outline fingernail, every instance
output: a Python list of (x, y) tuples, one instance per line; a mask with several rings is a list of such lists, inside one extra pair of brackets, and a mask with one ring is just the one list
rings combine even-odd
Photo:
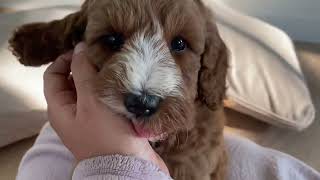
[(86, 50), (87, 47), (85, 43), (83, 42), (81, 42), (77, 44), (74, 50), (73, 56), (74, 55), (76, 55)]

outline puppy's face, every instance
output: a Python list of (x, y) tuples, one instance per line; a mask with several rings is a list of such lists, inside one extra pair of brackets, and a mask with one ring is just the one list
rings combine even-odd
[(137, 135), (152, 139), (164, 133), (168, 134), (182, 130), (187, 130), (191, 128), (197, 123), (194, 117), (198, 108), (204, 108), (208, 110), (214, 110), (221, 106), (225, 91), (225, 83), (227, 68), (227, 50), (219, 35), (211, 13), (200, 0), (90, 0), (86, 0), (81, 10), (62, 19), (46, 23), (35, 23), (22, 26), (15, 31), (9, 42), (12, 50), (22, 64), (30, 66), (37, 66), (48, 63), (63, 53), (73, 49), (75, 43), (84, 39), (88, 45), (88, 58), (99, 68), (99, 77), (96, 84), (100, 99), (114, 111), (128, 118), (132, 123)]
[(201, 67), (201, 55), (204, 51), (206, 26), (204, 21), (199, 18), (201, 16), (197, 5), (192, 0), (182, 1), (159, 0), (155, 1), (145, 0), (136, 1), (132, 0), (110, 0), (101, 2), (92, 3), (89, 8), (88, 22), (85, 35), (89, 48), (89, 57), (100, 69), (98, 88), (99, 98), (113, 110), (130, 119), (138, 135), (151, 138), (162, 134), (192, 127), (194, 104), (197, 93), (198, 74)]

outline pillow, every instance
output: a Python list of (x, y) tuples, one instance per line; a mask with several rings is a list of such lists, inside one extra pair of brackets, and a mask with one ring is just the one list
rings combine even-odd
[[(233, 109), (252, 116), (256, 117), (261, 120), (273, 124), (300, 130), (309, 126), (313, 119), (314, 115), (314, 110), (292, 43), (286, 34), (275, 28), (260, 21), (239, 14), (221, 4), (217, 4), (210, 0), (206, 0), (207, 4), (215, 9), (221, 34), (231, 52), (230, 57), (230, 68), (227, 81), (228, 86), (226, 106)], [(0, 147), (24, 138), (35, 135), (46, 120), (45, 115), (46, 105), (42, 88), (42, 74), (46, 67), (37, 68), (25, 67), (19, 64), (15, 57), (7, 50), (7, 41), (13, 29), (19, 25), (26, 23), (38, 21), (46, 21), (61, 18), (70, 13), (77, 10), (79, 6), (77, 7), (60, 7), (41, 9), (16, 13), (0, 14), (0, 24), (1, 28), (0, 35), (0, 69), (2, 73), (0, 75), (0, 100), (7, 103), (1, 107), (0, 114)]]
[(227, 92), (227, 97), (225, 105), (230, 108), (261, 120), (278, 126), (290, 128), (297, 130), (302, 130), (308, 127), (313, 121), (315, 117), (315, 111), (295, 50), (294, 46), (290, 38), (282, 31), (268, 24), (256, 19), (241, 14), (226, 6), (221, 1), (205, 0), (206, 4), (215, 11), (219, 29), (222, 37), (230, 51), (230, 67), (227, 78), (228, 89)]

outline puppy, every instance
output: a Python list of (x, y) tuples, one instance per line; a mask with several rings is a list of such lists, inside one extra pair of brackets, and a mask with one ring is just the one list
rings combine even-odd
[(46, 23), (37, 23), (25, 25), (17, 29), (9, 41), (13, 54), (17, 56), (20, 62), (27, 66), (39, 66), (51, 62), (61, 54), (73, 49), (76, 43), (83, 40), (88, 44), (88, 57), (99, 71), (99, 76), (95, 81), (96, 86), (99, 97), (109, 108), (130, 120), (133, 126), (137, 136), (144, 137), (156, 143), (155, 149), (165, 161), (173, 178), (179, 180), (221, 180), (225, 178), (227, 156), (224, 148), (223, 137), (224, 118), (222, 102), (225, 94), (225, 82), (228, 63), (227, 58), (227, 49), (220, 37), (212, 15), (200, 0), (87, 0), (83, 5), (81, 10), (62, 19)]

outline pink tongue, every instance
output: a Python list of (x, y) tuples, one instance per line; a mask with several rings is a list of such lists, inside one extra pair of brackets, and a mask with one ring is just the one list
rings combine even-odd
[(137, 124), (133, 124), (134, 129), (136, 133), (138, 136), (139, 137), (144, 138), (148, 138), (152, 136), (152, 133), (144, 128), (143, 127), (143, 126)]

